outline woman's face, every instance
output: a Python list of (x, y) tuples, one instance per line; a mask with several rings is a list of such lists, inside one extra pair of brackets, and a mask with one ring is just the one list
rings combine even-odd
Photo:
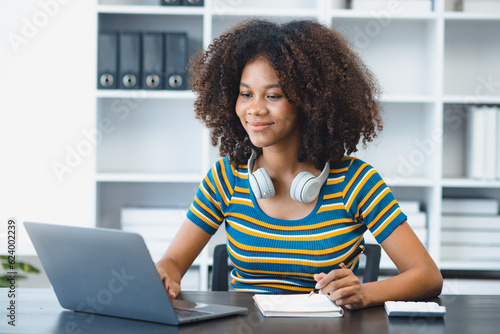
[(278, 78), (274, 70), (266, 58), (259, 57), (253, 61), (248, 63), (244, 68), (241, 77), (238, 96), (235, 109), (237, 114), (251, 141), (255, 146), (261, 148), (274, 146), (275, 147), (283, 146), (285, 148), (291, 145), (298, 145), (300, 133), (299, 119), (298, 114), (294, 107), (287, 101), (280, 87)]

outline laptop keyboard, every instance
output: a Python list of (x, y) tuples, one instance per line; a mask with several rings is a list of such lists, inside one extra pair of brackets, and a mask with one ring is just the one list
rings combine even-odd
[(179, 319), (184, 318), (184, 319), (189, 318), (197, 317), (212, 314), (212, 312), (200, 311), (192, 310), (190, 309), (174, 308), (175, 311), (177, 316)]

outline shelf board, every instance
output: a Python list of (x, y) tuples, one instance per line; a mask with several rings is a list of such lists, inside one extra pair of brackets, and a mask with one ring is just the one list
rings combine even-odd
[(203, 15), (206, 11), (205, 7), (197, 7), (175, 6), (143, 5), (97, 5), (97, 13), (108, 14), (135, 14), (158, 15)]
[(179, 91), (171, 90), (116, 90), (96, 89), (96, 98), (122, 98), (145, 99), (195, 99), (195, 95), (192, 91), (188, 90), (177, 90)]
[(478, 13), (458, 12), (444, 12), (443, 16), (445, 20), (467, 20), (471, 21), (478, 20), (476, 21), (493, 20), (493, 21), (498, 20), (500, 23), (500, 13), (492, 13), (494, 14), (486, 13)]
[[(330, 12), (330, 19), (340, 18), (363, 19), (376, 20), (377, 18), (372, 12), (366, 11), (360, 11), (348, 9), (335, 9)], [(400, 14), (396, 14), (388, 18), (391, 20), (393, 19), (398, 20), (430, 20), (435, 19), (439, 16), (434, 12), (423, 12), (422, 13)], [(383, 19), (388, 19), (384, 17)]]
[(389, 187), (431, 187), (436, 185), (436, 184), (435, 180), (428, 178), (393, 178), (389, 176), (386, 176), (382, 175), (383, 178)]
[(437, 97), (432, 95), (418, 94), (382, 94), (380, 101), (388, 103), (433, 103), (437, 101)]
[(214, 18), (223, 18), (227, 16), (235, 16), (250, 17), (254, 16), (263, 17), (261, 16), (267, 17), (271, 16), (276, 17), (317, 17), (320, 11), (316, 8), (276, 8), (268, 7), (264, 8), (244, 7), (232, 7), (228, 6), (220, 9), (214, 8), (211, 12)]
[[(133, 98), (156, 99), (195, 99), (196, 95), (192, 91), (188, 90), (177, 91), (173, 90), (122, 90), (118, 89), (114, 90), (100, 89), (96, 89), (96, 96), (99, 98)], [(385, 94), (380, 97), (380, 101), (390, 103), (435, 103), (437, 99), (434, 95), (417, 94)], [(462, 101), (466, 98), (465, 97), (461, 97)], [(500, 102), (500, 96), (497, 100)], [(492, 104), (494, 99), (492, 99)]]
[(463, 178), (442, 178), (442, 187), (469, 188), (500, 188), (500, 179), (494, 180), (478, 180)]
[(175, 174), (171, 173), (167, 174), (139, 173), (96, 173), (96, 182), (149, 182), (172, 183), (200, 183), (205, 175), (193, 173), (189, 174)]
[(486, 96), (466, 95), (443, 95), (443, 103), (464, 104), (500, 104), (500, 96)]

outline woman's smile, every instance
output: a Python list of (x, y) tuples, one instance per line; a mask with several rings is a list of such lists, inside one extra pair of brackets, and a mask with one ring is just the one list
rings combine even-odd
[(248, 126), (248, 129), (255, 132), (262, 132), (272, 127), (274, 123), (270, 122), (247, 122)]

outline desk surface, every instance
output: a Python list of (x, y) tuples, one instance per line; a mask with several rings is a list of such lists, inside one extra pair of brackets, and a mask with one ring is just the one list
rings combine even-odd
[(157, 333), (242, 333), (246, 334), (259, 333), (321, 333), (325, 332), (338, 333), (416, 333), (420, 334), (447, 333), (479, 333), (483, 334), (498, 333), (500, 326), (500, 296), (476, 296), (456, 295), (442, 296), (433, 300), (447, 307), (447, 313), (444, 318), (388, 318), (382, 306), (355, 311), (345, 311), (343, 318), (263, 318), (253, 302), (252, 294), (231, 292), (182, 292), (179, 298), (183, 300), (241, 306), (246, 307), (250, 310), (246, 314), (179, 326), (172, 326), (97, 315), (90, 320), (88, 315), (62, 309), (51, 289), (17, 289), (16, 310), (16, 327), (8, 325), (7, 308), (10, 300), (7, 296), (7, 289), (0, 289), (0, 333)]

